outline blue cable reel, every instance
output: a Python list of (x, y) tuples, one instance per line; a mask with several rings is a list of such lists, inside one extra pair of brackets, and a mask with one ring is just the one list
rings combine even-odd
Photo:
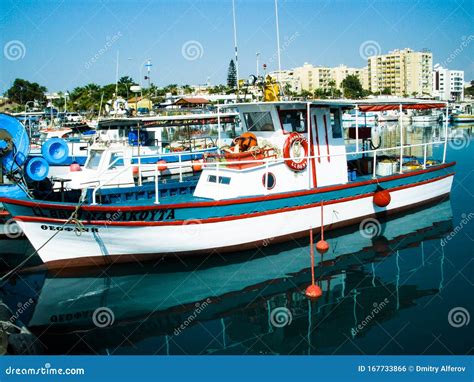
[(29, 154), (30, 142), (26, 129), (16, 118), (8, 114), (0, 113), (0, 159), (6, 172), (14, 172), (19, 170), (25, 162)]

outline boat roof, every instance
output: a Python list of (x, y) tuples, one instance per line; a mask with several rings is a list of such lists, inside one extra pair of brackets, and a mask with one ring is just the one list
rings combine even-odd
[(113, 121), (115, 122), (120, 121), (141, 121), (145, 122), (150, 121), (168, 121), (197, 119), (201, 120), (212, 119), (216, 119), (218, 116), (223, 117), (235, 117), (239, 114), (235, 112), (230, 112), (220, 113), (214, 112), (212, 113), (194, 113), (188, 114), (166, 115), (149, 116), (135, 117), (113, 117), (99, 120), (100, 122)]
[(358, 107), (360, 111), (366, 112), (371, 111), (398, 110), (401, 104), (403, 109), (425, 109), (444, 108), (449, 104), (446, 102), (435, 100), (425, 100), (410, 98), (395, 98), (353, 100), (347, 99), (320, 99), (304, 101), (284, 101), (264, 102), (240, 103), (229, 105), (222, 105), (221, 108), (232, 107), (243, 108), (255, 106), (274, 105), (274, 106), (287, 107), (293, 106), (300, 108), (307, 107), (308, 104), (312, 106), (340, 107), (345, 108), (354, 108)]

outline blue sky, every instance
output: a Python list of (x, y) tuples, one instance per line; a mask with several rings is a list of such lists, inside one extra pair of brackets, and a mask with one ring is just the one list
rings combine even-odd
[[(119, 75), (131, 75), (136, 80), (145, 74), (144, 65), (149, 58), (152, 62), (152, 81), (160, 87), (169, 83), (188, 84), (204, 84), (209, 77), (211, 84), (225, 83), (228, 64), (233, 55), (232, 0), (149, 1), (69, 0), (64, 1), (0, 0), (0, 42), (3, 49), (0, 68), (0, 92), (4, 92), (17, 77), (38, 82), (52, 91), (71, 90), (76, 86), (91, 83), (105, 84), (115, 82), (116, 56), (119, 50)], [(466, 80), (474, 79), (474, 0), (427, 1), (423, 0), (398, 1), (332, 0), (279, 0), (280, 29), (282, 68), (291, 68), (307, 62), (317, 65), (335, 66), (341, 64), (357, 67), (366, 66), (363, 50), (387, 52), (396, 48), (429, 49), (434, 53), (434, 63), (448, 61), (451, 69), (466, 70)], [(277, 69), (274, 0), (236, 0), (237, 34), (239, 49), (240, 78), (256, 72), (256, 51), (260, 52), (260, 64), (267, 63), (268, 70)]]

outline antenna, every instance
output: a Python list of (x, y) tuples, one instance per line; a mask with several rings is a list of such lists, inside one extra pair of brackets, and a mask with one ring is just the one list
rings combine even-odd
[(119, 70), (119, 51), (117, 51), (116, 62), (116, 80), (115, 95), (117, 98), (118, 94), (118, 90)]
[(232, 0), (233, 18), (233, 23), (234, 39), (235, 59), (236, 68), (237, 86), (237, 95), (238, 97), (239, 89), (239, 72), (238, 55), (237, 40), (236, 23), (235, 4), (235, 0)]

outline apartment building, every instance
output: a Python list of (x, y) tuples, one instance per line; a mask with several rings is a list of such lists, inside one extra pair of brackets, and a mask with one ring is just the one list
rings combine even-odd
[(433, 72), (433, 96), (441, 100), (450, 101), (464, 101), (464, 71), (458, 70), (450, 70), (438, 64), (435, 64)]
[(374, 93), (381, 93), (386, 89), (390, 89), (391, 95), (402, 96), (431, 96), (432, 92), (432, 53), (427, 51), (417, 52), (407, 48), (402, 50), (395, 50), (387, 54), (368, 57), (368, 78), (370, 90)]

